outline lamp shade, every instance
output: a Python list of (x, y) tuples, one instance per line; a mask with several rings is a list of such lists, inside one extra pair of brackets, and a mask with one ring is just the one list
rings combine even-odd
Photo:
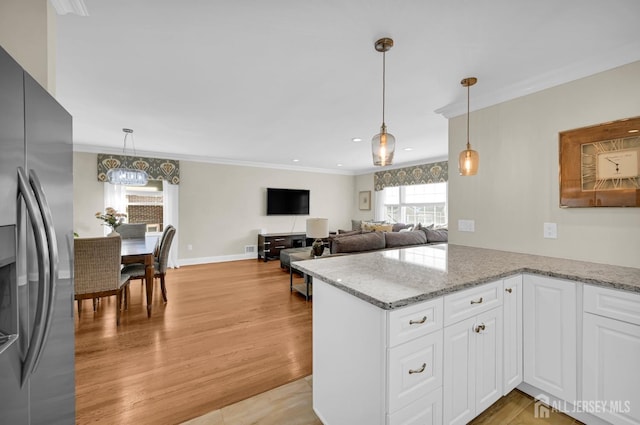
[(328, 219), (324, 218), (310, 218), (306, 220), (306, 233), (307, 237), (312, 238), (318, 239), (325, 238), (329, 236), (328, 223)]

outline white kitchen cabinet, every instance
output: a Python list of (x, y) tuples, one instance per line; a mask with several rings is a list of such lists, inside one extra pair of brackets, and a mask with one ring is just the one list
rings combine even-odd
[(503, 297), (503, 395), (507, 394), (523, 381), (523, 338), (522, 315), (522, 275), (517, 275), (504, 280), (503, 285), (504, 290)]
[(534, 275), (524, 274), (523, 279), (524, 378), (524, 382), (563, 400), (572, 401), (577, 399), (577, 341), (576, 286), (574, 282)]
[[(445, 324), (452, 315), (448, 313), (447, 306), (453, 306), (456, 318), (463, 319), (444, 328), (443, 424), (465, 424), (499, 399), (502, 395), (503, 355), (502, 340), (503, 326), (502, 321), (503, 313), (500, 307), (502, 300), (502, 281), (490, 284), (453, 294), (453, 303), (445, 297)], [(484, 303), (487, 294), (493, 294), (488, 298), (496, 307), (469, 317), (477, 307), (481, 298)], [(460, 314), (464, 305), (471, 306), (466, 314)], [(480, 298), (477, 294), (484, 294)], [(494, 290), (499, 287), (499, 291)]]
[(319, 279), (314, 279), (313, 335), (313, 407), (320, 420), (327, 425), (356, 424), (378, 425), (401, 424), (424, 424), (441, 422), (442, 361), (442, 297), (393, 310), (383, 310)]
[[(583, 317), (583, 348), (582, 387), (584, 400), (607, 401), (608, 405), (593, 414), (616, 425), (640, 424), (640, 325), (636, 324), (640, 313), (640, 296), (632, 293), (585, 285), (584, 299), (585, 309)], [(617, 318), (623, 318), (628, 321), (617, 320), (611, 317), (604, 317), (593, 313), (603, 314)]]
[(419, 399), (402, 409), (388, 416), (387, 425), (438, 425), (442, 424), (442, 391), (440, 387), (426, 396)]

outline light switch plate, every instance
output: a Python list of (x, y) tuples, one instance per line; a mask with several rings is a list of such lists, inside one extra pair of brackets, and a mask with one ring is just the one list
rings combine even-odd
[(557, 223), (549, 223), (545, 222), (543, 226), (543, 234), (544, 238), (548, 238), (555, 239), (557, 238)]
[(462, 219), (458, 221), (458, 229), (459, 231), (468, 232), (474, 232), (475, 230), (475, 220)]

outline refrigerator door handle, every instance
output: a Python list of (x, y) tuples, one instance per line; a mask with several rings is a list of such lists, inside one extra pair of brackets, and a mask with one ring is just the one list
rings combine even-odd
[(21, 195), (24, 200), (29, 218), (32, 224), (37, 253), (38, 271), (38, 299), (34, 322), (33, 331), (29, 342), (27, 351), (22, 365), (21, 384), (24, 385), (33, 372), (35, 361), (40, 349), (40, 344), (42, 343), (43, 327), (43, 317), (46, 313), (45, 309), (48, 307), (49, 276), (50, 268), (46, 236), (37, 201), (31, 190), (25, 171), (22, 167), (18, 167), (18, 199)]
[(56, 284), (58, 277), (59, 254), (58, 253), (57, 240), (51, 210), (35, 170), (29, 170), (29, 180), (39, 206), (44, 226), (45, 234), (47, 240), (49, 261), (48, 298), (44, 328), (39, 349), (34, 362), (33, 372), (36, 371), (43, 351), (47, 341), (52, 321), (56, 296)]

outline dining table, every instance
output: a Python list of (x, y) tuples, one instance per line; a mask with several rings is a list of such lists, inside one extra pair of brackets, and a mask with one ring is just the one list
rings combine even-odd
[(131, 264), (140, 263), (145, 265), (145, 279), (147, 310), (147, 316), (151, 317), (153, 293), (153, 283), (155, 271), (154, 268), (154, 251), (158, 236), (147, 236), (144, 238), (139, 238), (123, 239), (121, 245), (121, 260), (122, 264)]

